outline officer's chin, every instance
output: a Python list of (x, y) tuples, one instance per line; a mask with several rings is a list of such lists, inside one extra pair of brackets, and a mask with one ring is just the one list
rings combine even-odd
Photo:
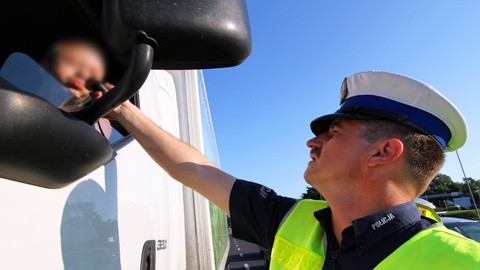
[(304, 175), (304, 179), (308, 184), (312, 185), (310, 181), (311, 180), (310, 177), (311, 177), (310, 174), (310, 170), (308, 167), (305, 171), (303, 177)]

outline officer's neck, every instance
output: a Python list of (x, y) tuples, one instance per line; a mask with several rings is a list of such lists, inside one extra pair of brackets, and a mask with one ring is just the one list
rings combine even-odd
[(352, 225), (352, 221), (380, 211), (412, 200), (413, 199), (400, 195), (397, 191), (393, 190), (387, 191), (385, 190), (381, 192), (375, 192), (355, 194), (351, 194), (351, 196), (344, 196), (341, 198), (336, 199), (332, 198), (328, 199), (332, 214), (332, 226), (334, 234), (339, 244), (341, 244), (343, 230)]

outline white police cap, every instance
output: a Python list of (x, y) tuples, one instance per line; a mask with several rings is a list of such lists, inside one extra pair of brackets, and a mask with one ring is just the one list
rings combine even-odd
[(420, 132), (434, 137), (446, 151), (454, 151), (465, 144), (467, 135), (467, 127), (463, 116), (453, 103), (432, 86), (406, 76), (392, 73), (376, 71), (369, 71), (354, 74), (344, 79), (341, 88), (341, 108), (334, 113), (317, 118), (311, 122), (311, 130), (316, 136), (327, 131), (332, 121), (336, 119), (387, 119), (409, 126)]

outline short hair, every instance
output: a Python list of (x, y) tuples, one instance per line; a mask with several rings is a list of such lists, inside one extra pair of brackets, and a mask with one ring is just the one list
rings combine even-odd
[(79, 36), (73, 36), (71, 37), (65, 37), (61, 39), (54, 41), (46, 51), (43, 56), (41, 60), (42, 65), (48, 68), (52, 68), (58, 56), (59, 50), (61, 46), (68, 45), (77, 45), (81, 44), (86, 46), (90, 48), (94, 51), (97, 52), (104, 65), (105, 70), (107, 65), (106, 51), (100, 44), (93, 39), (87, 37)]
[(397, 138), (403, 143), (406, 162), (406, 172), (410, 182), (414, 186), (418, 196), (423, 193), (444, 164), (445, 159), (445, 155), (442, 147), (437, 140), (430, 136), (421, 133), (408, 126), (388, 120), (367, 120), (366, 123), (366, 128), (364, 136), (370, 143), (376, 142), (390, 138)]

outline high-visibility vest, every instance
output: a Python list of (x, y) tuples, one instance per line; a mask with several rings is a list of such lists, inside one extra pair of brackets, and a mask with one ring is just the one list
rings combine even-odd
[[(444, 227), (440, 222), (430, 227), (421, 231), (406, 242), (376, 266), (374, 269), (480, 269), (480, 244)], [(307, 270), (322, 269), (325, 258), (325, 247), (323, 241), (324, 231), (320, 224), (315, 218), (313, 212), (329, 207), (325, 201), (313, 200), (300, 200), (287, 215), (276, 234), (271, 255), (270, 269)], [(430, 208), (418, 204), (420, 214), (440, 221), (438, 215)]]

